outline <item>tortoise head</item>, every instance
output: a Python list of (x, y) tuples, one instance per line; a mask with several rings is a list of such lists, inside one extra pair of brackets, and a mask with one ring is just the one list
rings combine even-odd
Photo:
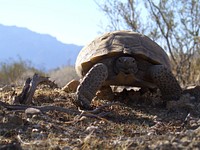
[(122, 72), (126, 74), (136, 74), (138, 70), (137, 64), (135, 59), (133, 57), (129, 56), (120, 56), (122, 57), (118, 57), (116, 60), (115, 65), (115, 70), (117, 74), (120, 72)]

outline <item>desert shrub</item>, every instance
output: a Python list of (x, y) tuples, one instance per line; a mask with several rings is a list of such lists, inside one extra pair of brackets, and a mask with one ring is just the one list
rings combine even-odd
[(61, 87), (63, 86), (71, 80), (74, 79), (79, 79), (75, 71), (75, 70), (74, 66), (67, 66), (59, 68), (53, 70), (48, 73), (48, 75), (50, 78), (50, 79), (55, 81), (55, 83), (59, 84), (57, 85)]
[(58, 85), (59, 86), (63, 86), (68, 82), (73, 79), (78, 79), (78, 77), (73, 66), (67, 66), (59, 68), (52, 70), (47, 73), (44, 72), (33, 67), (30, 62), (19, 59), (20, 60), (15, 61), (11, 60), (6, 62), (1, 62), (0, 65), (0, 86), (11, 84), (20, 85), (22, 85), (27, 78), (30, 77), (31, 77), (36, 73), (47, 76), (49, 76), (51, 80), (55, 81)]
[(34, 73), (45, 74), (42, 71), (38, 70), (33, 67), (32, 67), (30, 62), (19, 59), (20, 60), (14, 61), (11, 60), (7, 62), (1, 62), (0, 65), (0, 85), (15, 84), (19, 85), (23, 84), (25, 79), (28, 77), (32, 76)]
[(199, 83), (199, 77), (200, 69), (196, 61), (199, 58), (200, 50), (200, 0), (192, 0), (188, 1), (182, 0), (179, 1), (175, 0), (144, 0), (140, 1), (134, 0), (108, 0), (104, 1), (95, 1), (99, 7), (107, 17), (108, 21), (106, 26), (102, 28), (108, 31), (119, 30), (130, 30), (142, 33), (150, 37), (152, 40), (157, 42), (168, 54), (170, 58), (172, 63), (172, 67), (174, 74), (182, 86), (186, 86), (193, 83)]

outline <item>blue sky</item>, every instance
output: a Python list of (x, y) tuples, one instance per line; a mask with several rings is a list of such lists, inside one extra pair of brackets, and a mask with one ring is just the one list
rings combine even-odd
[(105, 25), (107, 24), (107, 20), (102, 11), (100, 11), (94, 0), (0, 0), (0, 24), (7, 25), (13, 25), (21, 27), (25, 27), (35, 32), (49, 34), (55, 37), (60, 41), (67, 43), (71, 43), (79, 45), (84, 45), (91, 41), (94, 38), (99, 35), (99, 33), (104, 31), (101, 26), (101, 24)]

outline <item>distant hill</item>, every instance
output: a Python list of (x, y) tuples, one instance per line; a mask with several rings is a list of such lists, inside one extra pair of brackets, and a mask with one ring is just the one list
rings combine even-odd
[(15, 60), (21, 58), (22, 60), (26, 60), (31, 61), (32, 64), (37, 68), (45, 68), (46, 70), (55, 69), (55, 68), (67, 65), (73, 65), (79, 52), (82, 47), (74, 44), (65, 44), (59, 41), (54, 37), (46, 34), (40, 34), (29, 30), (29, 29), (13, 26), (9, 26), (1, 25), (0, 23), (0, 62), (10, 61), (8, 60), (13, 59)]

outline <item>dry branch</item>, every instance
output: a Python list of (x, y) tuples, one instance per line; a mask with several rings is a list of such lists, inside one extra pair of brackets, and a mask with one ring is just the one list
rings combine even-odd
[(119, 105), (121, 103), (109, 103), (101, 106), (93, 110), (88, 111), (78, 110), (69, 109), (57, 106), (34, 106), (15, 104), (17, 105), (11, 105), (4, 102), (0, 101), (0, 106), (2, 106), (7, 109), (9, 110), (20, 111), (24, 111), (29, 108), (34, 108), (39, 110), (43, 113), (50, 111), (56, 111), (61, 112), (72, 115), (80, 115), (80, 117), (83, 116), (95, 118), (99, 118), (104, 117), (110, 113), (106, 112), (108, 113), (105, 112), (102, 112), (102, 109), (115, 105)]
[(50, 81), (48, 77), (44, 77), (37, 74), (34, 74), (32, 80), (31, 78), (27, 78), (27, 80), (26, 80), (22, 91), (19, 95), (15, 97), (15, 99), (13, 103), (15, 104), (19, 103), (21, 104), (25, 104), (29, 105), (32, 101), (32, 99), (38, 85), (42, 83), (44, 83), (50, 85), (52, 87), (57, 87), (57, 86), (54, 82)]

